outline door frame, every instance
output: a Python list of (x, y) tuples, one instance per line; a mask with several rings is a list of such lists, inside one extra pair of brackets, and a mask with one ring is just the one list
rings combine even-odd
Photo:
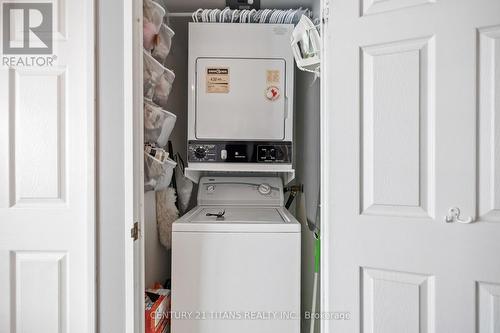
[[(124, 249), (125, 299), (124, 317), (126, 333), (144, 333), (144, 305), (142, 301), (144, 288), (144, 233), (144, 194), (142, 190), (144, 186), (143, 145), (143, 120), (141, 114), (143, 99), (143, 86), (135, 82), (142, 82), (142, 48), (134, 47), (142, 44), (142, 0), (123, 0), (123, 23), (124, 69), (123, 82), (124, 114), (123, 118), (124, 162), (124, 176), (135, 181), (125, 183), (124, 199), (125, 204), (125, 245)], [(324, 185), (329, 183), (329, 175), (332, 163), (328, 153), (328, 145), (330, 138), (328, 127), (329, 120), (328, 109), (330, 102), (328, 96), (329, 79), (324, 73), (328, 73), (327, 57), (329, 53), (327, 39), (332, 38), (328, 34), (328, 19), (331, 0), (320, 0), (321, 34), (322, 42), (321, 59), (321, 70), (323, 74), (320, 83), (320, 170), (321, 206), (320, 219), (321, 223), (320, 294), (320, 310), (322, 314), (331, 314), (330, 306), (328, 302), (329, 286), (329, 269), (330, 265), (329, 250), (330, 240), (329, 231), (331, 224), (329, 220), (331, 205), (329, 205), (330, 189)], [(131, 241), (130, 232), (133, 222), (139, 222), (140, 236), (137, 242)], [(328, 333), (329, 326), (326, 320), (320, 320), (320, 328), (322, 333)]]
[(134, 241), (130, 234), (135, 222), (140, 224), (139, 229), (144, 230), (141, 226), (143, 222), (142, 206), (143, 200), (143, 151), (142, 84), (136, 84), (142, 81), (142, 49), (135, 46), (142, 45), (142, 0), (95, 0), (96, 11), (95, 26), (96, 79), (97, 119), (96, 143), (98, 156), (96, 161), (98, 178), (96, 192), (98, 197), (96, 215), (97, 219), (96, 260), (97, 274), (96, 332), (106, 332), (111, 330), (127, 333), (144, 332), (144, 290), (143, 245), (141, 239)]
[[(145, 329), (144, 305), (145, 276), (144, 243), (144, 165), (143, 102), (143, 85), (138, 83), (143, 82), (143, 28), (143, 0), (124, 0), (124, 111), (125, 115), (124, 128), (124, 139), (126, 148), (124, 156), (127, 162), (125, 166), (125, 180), (130, 179), (132, 181), (125, 181), (125, 213), (126, 221), (132, 222), (125, 227), (125, 290), (126, 332), (143, 333)], [(131, 229), (134, 223), (138, 224), (139, 232), (137, 240), (131, 240)]]
[(98, 154), (98, 136), (97, 115), (98, 111), (97, 98), (98, 94), (97, 79), (97, 33), (96, 22), (98, 17), (96, 1), (91, 1), (87, 7), (89, 12), (85, 15), (92, 24), (88, 24), (86, 31), (87, 52), (86, 57), (90, 71), (87, 74), (87, 82), (86, 82), (88, 110), (87, 126), (88, 146), (87, 150), (88, 162), (88, 189), (87, 198), (88, 224), (87, 228), (88, 232), (87, 248), (88, 262), (89, 300), (88, 319), (91, 332), (98, 332), (97, 325), (98, 317), (97, 313), (98, 305), (97, 289), (98, 291), (97, 270), (98, 255), (97, 248), (98, 232), (97, 226), (98, 220), (97, 216), (98, 198), (98, 191), (97, 184), (99, 172), (97, 164)]
[(125, 88), (129, 92), (125, 95), (131, 122), (126, 133), (134, 150), (129, 152), (133, 165), (129, 172), (134, 180), (129, 194), (133, 204), (129, 211), (135, 223), (139, 224), (139, 236), (137, 240), (132, 242), (132, 248), (129, 248), (126, 257), (128, 269), (127, 276), (132, 277), (132, 281), (127, 281), (127, 290), (134, 290), (131, 298), (132, 304), (128, 307), (132, 312), (130, 318), (134, 319), (133, 325), (135, 333), (143, 333), (145, 329), (145, 305), (144, 301), (145, 281), (145, 268), (144, 217), (144, 129), (143, 106), (144, 102), (143, 81), (143, 0), (126, 0), (125, 16), (132, 18), (125, 21), (125, 27), (130, 37), (125, 37), (125, 73), (126, 80)]

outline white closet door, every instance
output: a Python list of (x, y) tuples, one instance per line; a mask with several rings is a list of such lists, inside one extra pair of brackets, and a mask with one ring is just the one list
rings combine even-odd
[[(325, 311), (349, 313), (347, 320), (324, 321), (325, 332), (397, 333), (406, 332), (463, 332), (496, 333), (500, 332), (500, 149), (500, 2), (495, 0), (402, 0), (336, 0), (330, 1), (330, 16), (325, 29), (326, 52), (324, 75), (324, 194), (324, 269)], [(446, 222), (445, 217), (453, 206), (460, 209), (462, 222), (471, 218), (475, 223)]]
[[(52, 9), (42, 14), (35, 9), (8, 9), (5, 1), (1, 1), (3, 30), (6, 30), (5, 17), (10, 17), (12, 46), (29, 35), (29, 45), (47, 45), (35, 33), (26, 31), (25, 26), (33, 27), (52, 16), (53, 29), (53, 51), (48, 55), (53, 61), (52, 66), (24, 66), (8, 69), (3, 65), (0, 70), (0, 332), (39, 333), (94, 332), (94, 282), (95, 278), (94, 265), (94, 121), (93, 76), (94, 68), (93, 5), (91, 1), (55, 1), (8, 2), (27, 5), (50, 4)], [(4, 46), (10, 42), (3, 38)]]

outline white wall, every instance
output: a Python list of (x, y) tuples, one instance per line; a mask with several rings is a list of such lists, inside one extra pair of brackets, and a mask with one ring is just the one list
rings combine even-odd
[(187, 165), (186, 153), (187, 149), (187, 113), (188, 85), (188, 79), (187, 75), (188, 69), (188, 63), (187, 59), (188, 51), (188, 23), (191, 18), (179, 17), (171, 17), (169, 20), (169, 25), (175, 32), (171, 51), (167, 60), (167, 67), (173, 70), (176, 74), (176, 78), (168, 102), (168, 110), (177, 115), (177, 121), (170, 138), (176, 151), (180, 153)]
[(153, 287), (154, 283), (158, 282), (164, 284), (166, 279), (170, 277), (171, 259), (171, 251), (168, 251), (160, 242), (158, 236), (158, 230), (156, 224), (156, 203), (155, 192), (152, 191), (145, 193), (144, 202), (144, 218), (147, 223), (144, 224), (145, 244), (145, 249), (144, 249), (146, 273), (145, 274), (145, 284), (146, 288)]
[[(307, 219), (311, 222), (315, 222), (319, 197), (319, 192), (321, 183), (320, 174), (320, 80), (318, 79), (313, 84), (313, 75), (309, 73), (297, 71), (296, 92), (297, 96), (296, 105), (296, 183), (304, 184), (304, 192), (306, 196), (306, 203)], [(302, 231), (302, 271), (301, 296), (302, 312), (311, 310), (312, 290), (313, 286), (314, 264), (314, 238), (307, 227), (303, 224)], [(315, 17), (319, 17), (320, 9), (320, 1), (313, 1), (313, 10)], [(303, 320), (302, 325), (302, 332), (309, 332), (310, 320)], [(316, 320), (315, 327), (315, 332), (320, 332), (320, 322)], [(316, 311), (319, 311), (319, 297), (317, 297), (316, 307)]]
[[(308, 73), (300, 72), (297, 75), (296, 92), (297, 90), (296, 109), (296, 151), (296, 184), (304, 184), (304, 192), (306, 200), (306, 205), (307, 219), (311, 222), (315, 223), (319, 195), (320, 181), (320, 135), (319, 131), (320, 109), (320, 104), (319, 79), (311, 86), (313, 75)], [(311, 310), (311, 302), (313, 282), (314, 266), (314, 239), (312, 234), (304, 223), (302, 229), (302, 273), (301, 278), (302, 312)], [(302, 329), (304, 332), (308, 329), (309, 321), (304, 320), (302, 324)], [(317, 304), (317, 310), (319, 307), (319, 298)]]

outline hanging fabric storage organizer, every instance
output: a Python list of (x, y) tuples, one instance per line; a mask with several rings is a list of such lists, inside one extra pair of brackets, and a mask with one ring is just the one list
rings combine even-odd
[(159, 32), (165, 16), (166, 12), (164, 8), (158, 4), (150, 0), (145, 0), (143, 3), (143, 45), (146, 50), (152, 50), (155, 44), (156, 38)]
[(175, 74), (157, 61), (146, 49), (144, 52), (144, 97), (151, 100), (156, 104), (164, 108), (166, 107), (167, 101), (172, 88), (172, 85), (175, 79)]
[(158, 33), (156, 40), (156, 44), (151, 52), (152, 56), (161, 64), (164, 65), (167, 58), (170, 52), (173, 37), (175, 33), (172, 29), (165, 24), (162, 24)]
[(168, 141), (176, 122), (177, 116), (174, 114), (163, 109), (155, 104), (150, 99), (145, 99), (144, 106), (144, 141), (148, 143), (155, 143), (158, 147), (163, 147), (167, 145)]
[(144, 154), (144, 170), (145, 178), (144, 185), (146, 191), (152, 190), (156, 191), (160, 191), (164, 190), (168, 188), (171, 182), (174, 170), (177, 163), (171, 159), (167, 157), (161, 160), (151, 155), (145, 151)]
[(144, 87), (143, 85), (144, 97), (151, 100), (152, 100), (155, 92), (156, 85), (159, 80), (159, 76), (163, 74), (163, 67), (156, 61), (151, 56), (146, 50), (144, 50), (143, 59), (144, 66), (143, 81)]
[(167, 144), (176, 122), (176, 115), (165, 110), (175, 77), (174, 72), (165, 67), (164, 64), (171, 48), (172, 38), (175, 34), (165, 23), (166, 10), (159, 4), (151, 0), (143, 0), (143, 41), (144, 49), (143, 53), (144, 123), (144, 140), (145, 144), (144, 157), (144, 171), (145, 181), (144, 185), (146, 191), (164, 191), (170, 186), (176, 164), (176, 162), (170, 158), (168, 153), (163, 149)]

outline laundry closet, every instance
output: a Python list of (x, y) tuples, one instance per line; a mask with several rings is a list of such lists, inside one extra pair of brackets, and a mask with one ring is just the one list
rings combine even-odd
[[(315, 282), (315, 238), (319, 232), (313, 225), (319, 225), (320, 147), (320, 85), (319, 70), (302, 71), (297, 68), (291, 43), (293, 30), (304, 12), (317, 25), (320, 15), (320, 0), (250, 1), (249, 10), (226, 8), (226, 1), (216, 0), (207, 1), (149, 0), (144, 3), (142, 87), (143, 101), (144, 172), (143, 221), (134, 232), (142, 233), (143, 280), (146, 296), (144, 328), (146, 332), (171, 332), (164, 327), (190, 307), (176, 308), (190, 293), (171, 300), (171, 290), (189, 279), (202, 280), (209, 276), (188, 276), (194, 272), (204, 275), (202, 271), (185, 268), (183, 262), (205, 267), (210, 265), (211, 255), (220, 256), (220, 252), (210, 250), (210, 246), (226, 247), (227, 252), (248, 253), (242, 259), (252, 273), (248, 272), (249, 294), (240, 294), (236, 288), (232, 293), (251, 298), (252, 282), (256, 285), (268, 283), (261, 276), (282, 274), (298, 283), (286, 285), (283, 281), (281, 293), (296, 295), (300, 323), (294, 328), (293, 320), (288, 320), (287, 332), (309, 331), (311, 323), (304, 318), (304, 312), (320, 310), (312, 304), (319, 287)], [(206, 206), (197, 213), (195, 207), (223, 199), (238, 207), (249, 203), (262, 206), (262, 220), (277, 218), (296, 222), (296, 240), (281, 243), (269, 235), (270, 247), (292, 246), (276, 257), (267, 252), (263, 242), (260, 249), (245, 249), (256, 245), (250, 242), (237, 249), (237, 243), (243, 244), (245, 239), (224, 243), (224, 239), (213, 239), (200, 245), (185, 237), (194, 223), (184, 223), (187, 215), (192, 221), (210, 219), (220, 226), (233, 215), (245, 225), (245, 213), (256, 219), (246, 208), (223, 209), (216, 206)], [(263, 9), (270, 9), (260, 23), (250, 23), (255, 12), (262, 14)], [(166, 320), (159, 314), (165, 307), (175, 312)], [(230, 233), (225, 224), (214, 231), (216, 235)], [(194, 329), (178, 319), (178, 331)], [(204, 290), (218, 282), (209, 282), (195, 284)], [(172, 240), (173, 221), (177, 221), (178, 236)], [(276, 229), (277, 236), (293, 232), (290, 225), (286, 231)], [(218, 298), (217, 291), (199, 297)], [(201, 251), (199, 257), (180, 255), (193, 252)], [(262, 87), (256, 88), (263, 74), (266, 78)], [(257, 300), (253, 309), (258, 317), (260, 309)], [(297, 262), (288, 263), (288, 256), (297, 256)], [(182, 287), (196, 293), (192, 283)], [(176, 262), (172, 264), (172, 241), (174, 247)], [(294, 303), (283, 294), (283, 304)], [(274, 287), (269, 284), (267, 294), (272, 295)], [(198, 320), (195, 325), (204, 326), (204, 320)], [(271, 326), (275, 332), (280, 332), (280, 326)], [(220, 312), (219, 316), (239, 314)], [(238, 310), (226, 306), (223, 311)], [(235, 320), (232, 329), (239, 329)], [(161, 79), (154, 84), (159, 72)], [(267, 207), (284, 206), (275, 210)], [(316, 333), (320, 325), (314, 323)], [(190, 230), (199, 235), (200, 230)], [(236, 265), (237, 260), (226, 265)], [(233, 229), (236, 234), (244, 231)], [(234, 59), (227, 59), (230, 53)]]

